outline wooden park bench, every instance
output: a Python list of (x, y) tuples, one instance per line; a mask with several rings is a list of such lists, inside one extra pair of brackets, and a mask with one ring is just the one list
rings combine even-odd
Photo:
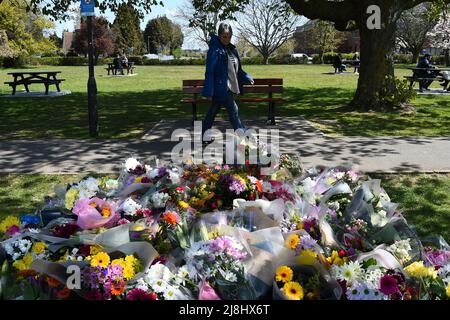
[[(247, 103), (263, 103), (268, 105), (268, 122), (272, 125), (276, 125), (275, 116), (275, 106), (286, 101), (281, 97), (274, 97), (274, 94), (279, 94), (283, 93), (283, 79), (278, 79), (272, 78), (270, 79), (254, 79), (254, 85), (244, 85), (244, 96), (237, 96), (236, 101), (238, 103), (242, 102)], [(202, 104), (211, 104), (212, 102), (204, 97), (202, 97), (202, 93), (204, 85), (204, 80), (183, 80), (183, 94), (192, 94), (191, 98), (182, 99), (180, 103), (192, 105), (192, 120), (193, 122), (197, 120), (197, 105)], [(247, 94), (266, 94), (266, 97), (248, 97)]]
[(420, 74), (420, 71), (450, 71), (450, 69), (448, 68), (439, 69), (437, 68), (408, 68), (413, 71), (413, 75), (411, 76), (405, 76), (403, 77), (409, 81), (410, 81), (410, 88), (413, 88), (415, 83), (416, 82), (421, 83), (419, 82), (426, 81), (443, 81), (445, 80), (442, 76), (438, 75), (431, 75), (427, 77), (422, 74)]
[(135, 67), (134, 62), (129, 62), (128, 67), (123, 69), (117, 68), (114, 65), (114, 63), (108, 63), (108, 67), (104, 69), (107, 70), (109, 76), (110, 74), (114, 75), (117, 75), (117, 71), (122, 71), (122, 75), (123, 74), (123, 70), (127, 70), (127, 74), (133, 74), (134, 72)]
[(59, 93), (60, 91), (60, 85), (62, 81), (65, 81), (65, 79), (57, 79), (56, 76), (61, 71), (34, 71), (30, 72), (11, 72), (7, 74), (13, 76), (14, 80), (9, 82), (3, 82), (12, 87), (12, 95), (15, 95), (17, 86), (22, 85), (24, 86), (27, 92), (30, 92), (29, 87), (32, 84), (44, 84), (45, 88), (45, 94), (48, 95), (50, 85), (55, 85)]

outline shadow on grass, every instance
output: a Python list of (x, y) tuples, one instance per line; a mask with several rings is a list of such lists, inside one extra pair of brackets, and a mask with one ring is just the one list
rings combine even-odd
[[(326, 87), (314, 89), (305, 89), (293, 87), (287, 87), (283, 96), (288, 102), (276, 107), (276, 117), (300, 116), (312, 121), (322, 124), (321, 129), (328, 133), (349, 136), (412, 135), (450, 135), (450, 110), (447, 100), (430, 97), (417, 99), (418, 111), (415, 115), (407, 115), (396, 113), (364, 113), (348, 110), (346, 106), (354, 94), (354, 90), (349, 88)], [(0, 135), (3, 139), (26, 138), (54, 138), (83, 139), (88, 138), (87, 94), (74, 93), (67, 96), (53, 98), (7, 99), (3, 98), (0, 110)], [(181, 104), (182, 94), (180, 89), (137, 92), (100, 92), (98, 97), (100, 128), (100, 138), (134, 138), (142, 136), (159, 120), (174, 118), (190, 118), (192, 114), (191, 106)], [(256, 104), (242, 103), (239, 107), (240, 116), (253, 117), (267, 114), (267, 107), (265, 103)], [(209, 106), (201, 105), (198, 110), (199, 118), (203, 117)], [(221, 116), (226, 117), (225, 111), (221, 110)]]

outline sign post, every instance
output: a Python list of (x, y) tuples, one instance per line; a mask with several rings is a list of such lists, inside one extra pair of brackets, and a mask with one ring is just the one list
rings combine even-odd
[(89, 132), (91, 137), (97, 137), (99, 130), (98, 116), (97, 103), (97, 87), (94, 72), (94, 60), (93, 37), (93, 31), (92, 18), (95, 14), (95, 4), (94, 0), (81, 0), (81, 15), (87, 17), (88, 31), (88, 46), (89, 68), (89, 77), (87, 86), (88, 94), (88, 103), (89, 125)]

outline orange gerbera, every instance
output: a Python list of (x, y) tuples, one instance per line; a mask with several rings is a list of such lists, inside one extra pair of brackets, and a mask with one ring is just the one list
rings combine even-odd
[(172, 211), (168, 211), (170, 212), (166, 212), (163, 216), (163, 220), (168, 223), (172, 225), (176, 225), (178, 222), (178, 217), (176, 213)]
[(47, 277), (47, 281), (48, 285), (52, 287), (56, 287), (60, 285), (61, 283), (60, 281), (52, 277)]
[(124, 281), (120, 281), (117, 283), (112, 283), (111, 288), (111, 294), (118, 296), (122, 294), (125, 290), (125, 283)]
[(33, 270), (29, 269), (25, 269), (23, 270), (19, 270), (21, 271), (17, 272), (16, 276), (19, 278), (33, 277), (37, 275), (37, 272)]
[(261, 193), (263, 192), (263, 188), (262, 184), (260, 180), (257, 180), (256, 183), (257, 190)]
[(57, 297), (60, 299), (64, 299), (68, 298), (71, 292), (71, 290), (66, 287), (63, 289), (58, 291), (57, 293)]

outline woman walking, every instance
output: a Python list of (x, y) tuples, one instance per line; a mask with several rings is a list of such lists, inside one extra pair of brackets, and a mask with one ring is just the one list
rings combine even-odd
[(203, 91), (203, 96), (208, 97), (213, 102), (203, 122), (202, 133), (202, 137), (206, 130), (211, 128), (215, 118), (221, 107), (225, 105), (229, 118), (234, 130), (240, 129), (246, 130), (239, 117), (238, 112), (238, 107), (235, 101), (235, 95), (239, 94), (243, 94), (243, 84), (254, 84), (253, 80), (247, 73), (243, 71), (238, 53), (235, 46), (231, 42), (233, 32), (231, 26), (225, 23), (221, 23), (218, 30), (218, 36), (212, 33), (207, 57), (204, 88)]

